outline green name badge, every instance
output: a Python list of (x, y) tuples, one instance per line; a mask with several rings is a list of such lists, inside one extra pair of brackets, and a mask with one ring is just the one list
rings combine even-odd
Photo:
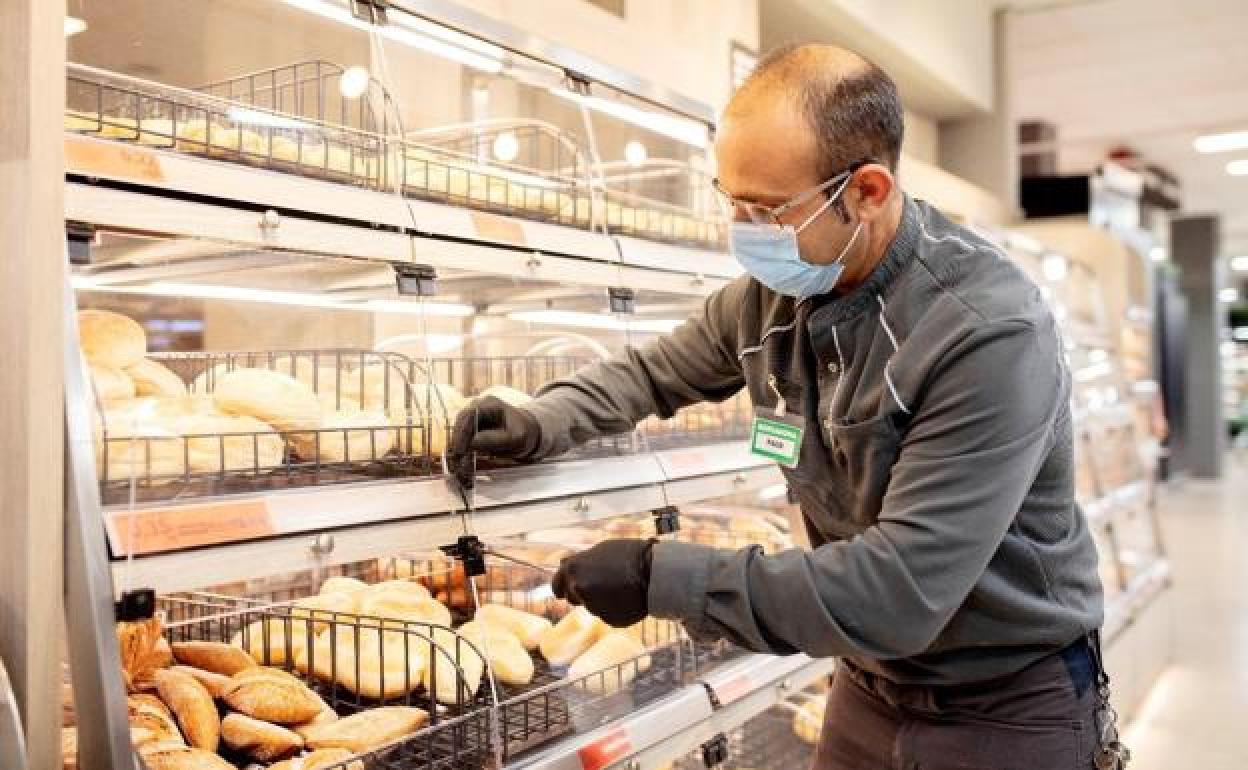
[(769, 459), (789, 468), (797, 467), (804, 428), (777, 419), (757, 416), (753, 420), (749, 451), (754, 455)]

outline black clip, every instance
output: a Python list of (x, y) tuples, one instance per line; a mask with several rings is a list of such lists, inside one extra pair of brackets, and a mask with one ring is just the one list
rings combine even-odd
[(635, 313), (635, 292), (632, 288), (614, 287), (608, 288), (608, 294), (610, 309), (612, 313), (623, 314), (631, 314)]
[(436, 270), (432, 266), (420, 264), (394, 264), (397, 291), (400, 296), (435, 296), (438, 292), (436, 279), (437, 275)]
[(352, 15), (356, 18), (364, 22), (381, 26), (388, 24), (387, 10), (390, 4), (388, 0), (351, 0), (350, 4)]
[(719, 733), (706, 742), (701, 745), (703, 763), (708, 768), (716, 767), (727, 761), (729, 750), (727, 738), (724, 733)]
[(441, 546), (440, 550), (449, 556), (459, 560), (463, 563), (466, 576), (473, 577), (486, 574), (485, 555), (487, 549), (476, 535), (466, 535), (458, 538), (457, 543)]
[(71, 221), (67, 221), (65, 224), (69, 261), (71, 265), (83, 266), (91, 264), (90, 248), (96, 244), (97, 234), (96, 227), (90, 223)]
[(121, 596), (114, 604), (115, 620), (119, 622), (147, 620), (155, 615), (155, 593), (153, 589), (139, 589), (139, 590), (123, 592)]
[(655, 509), (652, 512), (656, 534), (661, 535), (671, 534), (680, 530), (680, 526), (679, 509), (670, 505)]

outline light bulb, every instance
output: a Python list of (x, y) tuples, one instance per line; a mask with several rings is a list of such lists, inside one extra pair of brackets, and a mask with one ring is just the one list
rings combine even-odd
[(495, 158), (500, 161), (507, 163), (514, 161), (519, 153), (519, 143), (515, 134), (509, 130), (498, 135), (493, 142), (492, 151)]
[(648, 157), (648, 153), (644, 144), (637, 140), (631, 140), (626, 145), (624, 149), (625, 160), (633, 167), (640, 167), (645, 163)]
[(345, 98), (352, 99), (358, 98), (367, 90), (370, 80), (370, 74), (366, 68), (359, 66), (352, 66), (345, 70), (339, 78), (339, 88), (341, 93)]

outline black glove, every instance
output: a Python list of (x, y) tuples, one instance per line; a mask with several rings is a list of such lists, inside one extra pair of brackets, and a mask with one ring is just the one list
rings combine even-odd
[(487, 396), (469, 404), (458, 413), (447, 456), (451, 471), (462, 486), (470, 489), (473, 484), (473, 451), (501, 458), (525, 459), (538, 449), (541, 436), (540, 425), (534, 416), (526, 410), (512, 406), (493, 396)]
[(645, 618), (648, 613), (648, 591), (654, 540), (626, 539), (610, 539), (602, 542), (585, 551), (564, 558), (552, 582), (554, 595), (576, 605), (582, 605), (592, 613), (614, 627), (620, 628), (633, 625)]

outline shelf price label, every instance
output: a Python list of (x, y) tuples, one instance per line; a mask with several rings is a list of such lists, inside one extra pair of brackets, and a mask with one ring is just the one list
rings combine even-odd
[(267, 503), (263, 500), (244, 501), (117, 512), (109, 515), (110, 533), (115, 552), (119, 555), (142, 555), (257, 539), (276, 534)]
[(602, 737), (582, 747), (578, 752), (582, 770), (602, 770), (632, 752), (632, 747), (626, 731), (622, 728), (615, 728), (607, 733)]

